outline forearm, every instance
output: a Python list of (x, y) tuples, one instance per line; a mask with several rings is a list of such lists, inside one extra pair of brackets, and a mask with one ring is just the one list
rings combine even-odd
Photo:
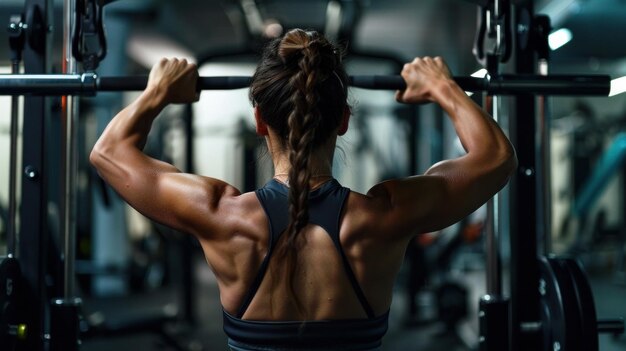
[(462, 144), (468, 154), (474, 157), (484, 158), (496, 161), (501, 158), (508, 158), (513, 156), (514, 152), (510, 143), (498, 125), (489, 114), (468, 98), (464, 91), (455, 83), (450, 81), (440, 82), (439, 86), (434, 89), (433, 98), (446, 112), (450, 118)]
[(118, 145), (132, 146), (140, 150), (144, 147), (153, 122), (165, 105), (161, 96), (155, 89), (151, 89), (145, 91), (132, 103), (118, 113), (110, 122), (98, 140), (94, 149), (98, 149), (109, 146)]
[(165, 105), (162, 98), (154, 88), (145, 91), (132, 103), (117, 114), (108, 125), (94, 146), (90, 155), (90, 161), (104, 179), (113, 186), (121, 186), (127, 182), (129, 177), (136, 172), (137, 167), (145, 167), (146, 157), (142, 152), (153, 122)]

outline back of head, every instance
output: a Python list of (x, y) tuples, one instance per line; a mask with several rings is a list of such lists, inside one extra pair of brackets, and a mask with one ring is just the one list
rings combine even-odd
[(307, 112), (317, 116), (311, 123), (319, 123), (319, 130), (313, 141), (316, 146), (325, 141), (340, 124), (347, 97), (347, 76), (342, 65), (342, 51), (317, 32), (295, 29), (288, 32), (282, 37), (271, 41), (264, 50), (262, 59), (252, 79), (250, 97), (252, 101), (260, 110), (264, 121), (287, 143), (289, 135), (289, 115), (298, 108), (302, 119)]
[(253, 77), (250, 90), (250, 97), (254, 105), (258, 107), (262, 119), (280, 138), (280, 143), (288, 153), (291, 167), (289, 171), (289, 211), (290, 221), (287, 230), (287, 239), (286, 244), (278, 248), (277, 255), (287, 257), (287, 264), (281, 265), (286, 271), (285, 277), (289, 283), (293, 299), (297, 302), (292, 283), (297, 263), (297, 252), (304, 242), (298, 235), (308, 221), (308, 198), (310, 190), (309, 184), (312, 174), (310, 163), (312, 152), (337, 132), (342, 121), (347, 102), (347, 76), (342, 64), (342, 51), (317, 32), (295, 29), (288, 32), (283, 36), (269, 43), (263, 54), (262, 59)]

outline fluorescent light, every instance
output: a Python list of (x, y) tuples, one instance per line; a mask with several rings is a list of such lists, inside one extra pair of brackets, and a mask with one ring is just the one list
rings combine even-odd
[(571, 41), (573, 36), (571, 31), (566, 28), (561, 28), (551, 33), (548, 38), (549, 47), (553, 50), (557, 49)]
[(484, 78), (487, 74), (488, 73), (486, 69), (483, 68), (471, 74), (472, 77), (480, 78)]
[(626, 76), (618, 78), (612, 80), (611, 83), (611, 87), (610, 91), (609, 96), (613, 96), (626, 92)]

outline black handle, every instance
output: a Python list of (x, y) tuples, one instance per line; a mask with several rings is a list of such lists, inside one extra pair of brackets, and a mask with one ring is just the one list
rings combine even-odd
[[(464, 91), (485, 91), (490, 94), (499, 95), (533, 94), (538, 95), (567, 95), (606, 96), (610, 93), (611, 78), (607, 75), (552, 75), (548, 76), (526, 75), (503, 75), (491, 79), (468, 77), (453, 77)], [(0, 95), (22, 95), (27, 94), (50, 95), (85, 95), (94, 94), (99, 91), (123, 91), (142, 90), (147, 86), (148, 76), (97, 77), (94, 73), (79, 75), (31, 75), (27, 74), (13, 75), (0, 75)], [(406, 84), (401, 76), (350, 76), (350, 83), (353, 87), (367, 89), (402, 90), (406, 88)], [(249, 86), (251, 78), (247, 76), (217, 76), (215, 77), (200, 77), (198, 81), (198, 90), (224, 90), (245, 88)]]
[[(148, 76), (120, 76), (116, 77), (98, 77), (98, 91), (124, 91), (141, 90), (145, 89), (148, 80)], [(197, 85), (197, 90), (230, 90), (250, 87), (251, 77), (247, 76), (214, 76), (212, 77), (199, 77)]]

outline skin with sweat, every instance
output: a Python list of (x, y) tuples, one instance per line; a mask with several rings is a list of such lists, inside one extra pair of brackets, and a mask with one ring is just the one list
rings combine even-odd
[[(397, 102), (415, 104), (433, 102), (439, 104), (448, 115), (467, 153), (461, 157), (436, 163), (422, 175), (386, 181), (375, 185), (365, 194), (351, 192), (346, 201), (340, 223), (340, 242), (359, 283), (377, 315), (385, 313), (390, 307), (393, 283), (401, 265), (407, 245), (415, 235), (438, 230), (455, 223), (479, 207), (505, 185), (517, 162), (513, 148), (494, 120), (470, 99), (452, 79), (445, 62), (440, 58), (424, 57), (406, 64), (401, 73), (407, 84), (406, 90), (396, 92)], [(266, 254), (269, 235), (268, 220), (255, 194), (243, 193), (220, 179), (183, 173), (170, 164), (149, 157), (142, 151), (153, 121), (167, 104), (196, 102), (199, 96), (195, 89), (198, 74), (196, 66), (183, 60), (164, 59), (153, 67), (146, 90), (133, 102), (114, 117), (93, 148), (90, 159), (101, 176), (133, 207), (151, 219), (197, 237), (207, 261), (217, 278), (223, 309), (231, 314), (236, 313)], [(301, 233), (306, 240), (306, 248), (298, 253), (299, 265), (293, 287), (311, 320), (361, 318), (366, 316), (344, 272), (340, 258), (330, 238), (320, 227), (308, 224)], [(282, 263), (273, 256), (266, 276), (243, 318), (253, 320), (301, 320), (299, 309), (288, 298), (288, 287), (280, 277), (273, 277), (271, 267)], [(329, 180), (336, 141), (348, 128), (350, 112), (346, 107), (342, 122), (329, 140), (312, 152), (312, 189)], [(265, 138), (278, 181), (285, 182), (290, 167), (288, 155), (274, 131), (262, 121), (259, 109), (254, 108), (257, 134)]]

